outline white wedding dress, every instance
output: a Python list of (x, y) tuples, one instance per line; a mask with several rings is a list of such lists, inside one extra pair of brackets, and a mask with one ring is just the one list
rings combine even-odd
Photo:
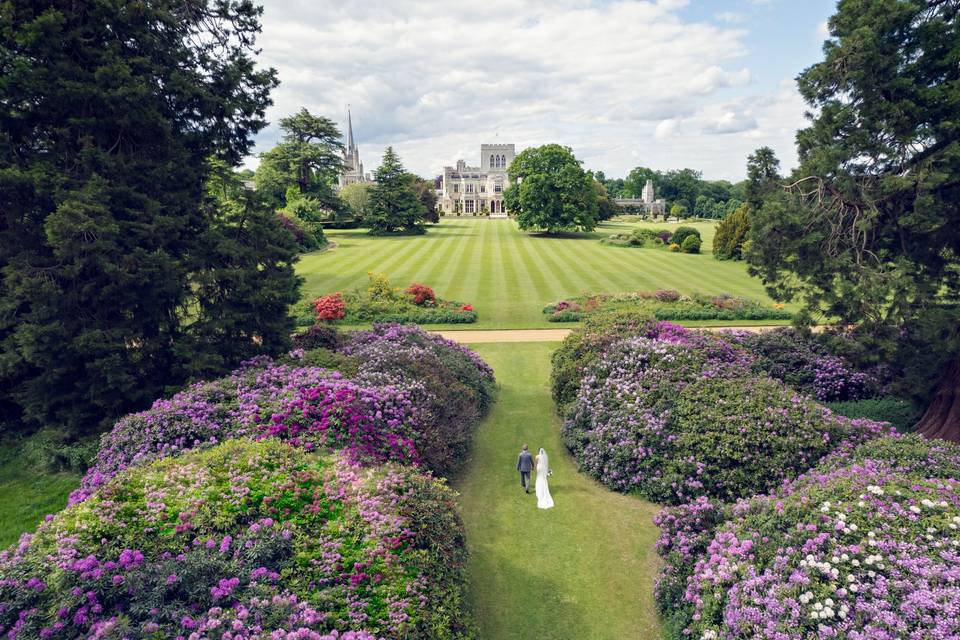
[(547, 454), (543, 448), (540, 448), (539, 453), (536, 459), (536, 477), (535, 490), (537, 498), (537, 506), (541, 509), (549, 509), (554, 507), (554, 502), (550, 494), (548, 482), (549, 466)]

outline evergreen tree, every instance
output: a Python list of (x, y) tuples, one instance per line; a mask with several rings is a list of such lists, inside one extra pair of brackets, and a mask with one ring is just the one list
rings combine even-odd
[[(237, 339), (279, 348), (271, 324), (277, 320), (277, 307), (252, 308), (249, 287), (229, 285), (218, 269), (240, 269), (244, 279), (263, 267), (272, 274), (285, 259), (274, 253), (259, 261), (232, 232), (241, 226), (235, 217), (218, 212), (204, 193), (210, 167), (204, 160), (213, 154), (232, 166), (251, 150), (251, 135), (262, 128), (275, 72), (256, 68), (252, 56), (261, 10), (247, 2), (158, 0), (147, 4), (92, 0), (79, 3), (9, 0), (0, 5), (0, 167), (0, 388), (28, 421), (79, 430), (109, 422), (119, 414), (144, 406), (171, 386), (182, 385), (190, 371), (210, 371), (231, 365), (240, 354), (220, 349), (251, 352), (249, 345), (227, 345)], [(219, 297), (209, 302), (199, 300), (218, 281)]]
[(765, 146), (758, 149), (748, 157), (747, 165), (746, 198), (748, 203), (755, 209), (759, 209), (762, 205), (765, 198), (772, 190), (777, 188), (780, 179), (779, 170), (779, 161), (771, 148)]
[(343, 165), (341, 155), (343, 150), (342, 137), (335, 123), (326, 117), (313, 115), (303, 107), (297, 114), (280, 119), (280, 128), (283, 134), (281, 143), (262, 154), (255, 178), (258, 191), (262, 192), (274, 208), (280, 209), (291, 203), (286, 195), (291, 186), (296, 186), (301, 198), (307, 197), (319, 203), (321, 208), (334, 216), (342, 212), (344, 205), (332, 190)]
[(927, 391), (939, 376), (942, 384), (918, 429), (927, 435), (960, 440), (960, 318), (957, 311), (960, 300), (960, 128), (956, 127), (960, 90), (960, 6), (957, 2), (906, 0), (841, 0), (829, 22), (830, 39), (824, 45), (825, 59), (799, 74), (799, 90), (816, 115), (797, 136), (800, 166), (788, 185), (789, 193), (773, 192), (753, 214), (752, 247), (749, 256), (753, 272), (763, 277), (771, 292), (782, 300), (803, 297), (808, 318), (819, 313), (861, 327), (862, 339), (872, 341), (870, 353), (885, 353), (912, 374), (908, 386), (913, 391)]
[(414, 190), (410, 176), (404, 169), (399, 158), (392, 148), (387, 147), (382, 163), (375, 173), (375, 184), (370, 194), (369, 211), (365, 223), (369, 228), (371, 234), (407, 233), (418, 234), (426, 233), (423, 224), (426, 210), (419, 196)]
[(743, 204), (735, 211), (727, 216), (717, 225), (713, 242), (713, 254), (715, 258), (727, 260), (729, 259), (738, 260), (742, 258), (744, 245), (747, 240), (750, 228), (749, 205)]

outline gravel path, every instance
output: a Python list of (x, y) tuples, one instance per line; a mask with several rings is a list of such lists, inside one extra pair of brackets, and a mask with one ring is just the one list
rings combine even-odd
[[(447, 330), (433, 331), (445, 338), (459, 342), (476, 344), (483, 343), (538, 342), (560, 342), (573, 330), (568, 328), (561, 329), (533, 329), (511, 330)], [(779, 325), (769, 326), (710, 327), (692, 327), (690, 328), (710, 331), (739, 330), (757, 333), (779, 328)]]

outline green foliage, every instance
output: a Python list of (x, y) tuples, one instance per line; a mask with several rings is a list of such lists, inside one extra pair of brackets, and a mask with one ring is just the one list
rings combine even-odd
[(750, 229), (750, 222), (749, 205), (744, 204), (725, 218), (717, 225), (713, 242), (713, 254), (716, 259), (726, 259), (739, 260), (744, 256), (744, 248)]
[[(342, 212), (343, 204), (331, 190), (342, 167), (342, 150), (341, 135), (335, 123), (323, 116), (314, 116), (303, 107), (297, 114), (280, 119), (280, 128), (283, 133), (282, 142), (261, 155), (255, 178), (258, 192), (263, 194), (276, 209), (291, 205), (291, 196), (309, 197), (316, 203), (312, 205), (324, 218), (335, 217)], [(310, 218), (304, 219), (312, 222), (317, 220)], [(291, 194), (291, 187), (296, 190)]]
[(73, 438), (69, 434), (50, 428), (45, 428), (33, 434), (22, 443), (22, 454), (34, 468), (50, 473), (64, 472), (79, 473), (85, 472), (96, 454), (98, 449), (98, 441), (96, 437), (88, 437), (77, 440)]
[(859, 400), (825, 403), (833, 412), (851, 418), (865, 418), (877, 421), (887, 422), (894, 426), (899, 432), (904, 433), (910, 432), (920, 417), (920, 413), (915, 405), (911, 401), (895, 396), (881, 396), (879, 397)]
[(670, 243), (682, 245), (685, 239), (690, 236), (696, 236), (697, 238), (702, 240), (699, 230), (693, 227), (685, 226), (678, 226), (670, 237)]
[(614, 203), (605, 186), (601, 181), (594, 179), (593, 186), (596, 194), (597, 210), (597, 220), (602, 221), (611, 219), (619, 213), (617, 206)]
[(299, 333), (295, 334), (292, 338), (293, 348), (298, 349), (311, 350), (321, 348), (331, 350), (335, 350), (341, 345), (341, 336), (335, 327), (328, 324), (317, 324)]
[(305, 351), (302, 357), (298, 359), (290, 358), (289, 361), (297, 366), (316, 367), (340, 372), (346, 377), (354, 377), (357, 373), (361, 363), (358, 358), (349, 356), (324, 348), (317, 347)]
[(412, 191), (416, 194), (424, 208), (424, 220), (428, 222), (435, 223), (439, 223), (439, 212), (437, 208), (437, 204), (436, 189), (433, 181), (421, 178), (412, 174), (408, 174)]
[(376, 185), (371, 189), (369, 211), (364, 223), (369, 227), (371, 235), (379, 235), (400, 233), (413, 234), (421, 234), (426, 232), (422, 222), (428, 213), (420, 197), (413, 187), (410, 174), (406, 173), (399, 158), (392, 148), (388, 146), (381, 165), (376, 172)]
[(758, 149), (748, 157), (747, 165), (746, 198), (749, 205), (755, 209), (759, 209), (768, 195), (777, 188), (780, 179), (779, 170), (779, 162), (774, 152), (770, 147), (765, 146)]
[(555, 144), (549, 144), (538, 147), (526, 149), (515, 158), (508, 169), (511, 184), (504, 193), (504, 200), (508, 209), (514, 213), (520, 230), (540, 230), (552, 233), (563, 231), (591, 231), (596, 225), (598, 213), (597, 194), (592, 177), (584, 171), (570, 148)]
[(357, 218), (363, 219), (369, 214), (371, 184), (367, 183), (354, 183), (343, 187), (338, 194), (340, 198), (346, 205), (352, 215)]
[[(790, 194), (771, 193), (753, 213), (749, 259), (752, 274), (761, 276), (773, 296), (785, 300), (801, 298), (811, 319), (821, 314), (840, 322), (864, 325), (865, 340), (880, 334), (887, 338), (872, 342), (894, 362), (905, 362), (918, 353), (936, 354), (938, 361), (925, 368), (935, 376), (945, 362), (959, 352), (956, 304), (960, 291), (960, 179), (960, 133), (953, 124), (960, 83), (958, 13), (954, 3), (935, 2), (843, 0), (829, 23), (830, 38), (824, 46), (824, 59), (799, 75), (798, 88), (816, 116), (797, 136), (800, 165), (791, 178)], [(899, 338), (927, 319), (942, 321), (941, 329), (927, 332), (928, 337), (939, 336), (939, 340), (923, 344)]]
[(681, 250), (685, 253), (695, 254), (700, 252), (701, 242), (699, 235), (689, 235), (681, 242)]
[(253, 59), (261, 9), (250, 3), (181, 4), (164, 2), (147, 6), (93, 0), (77, 4), (6, 3), (0, 14), (0, 112), (0, 337), (0, 388), (7, 402), (15, 401), (28, 421), (86, 431), (147, 402), (199, 372), (215, 371), (259, 351), (284, 349), (288, 341), (286, 298), (294, 285), (288, 237), (254, 196), (241, 196), (227, 183), (227, 205), (208, 191), (207, 181), (224, 175), (205, 161), (213, 155), (232, 167), (251, 151), (252, 136), (265, 125), (264, 112), (276, 80), (273, 70), (257, 70)]
[(673, 453), (662, 467), (664, 480), (659, 483), (669, 485), (672, 477), (678, 480), (696, 476), (704, 485), (702, 493), (728, 501), (762, 492), (776, 485), (778, 479), (794, 476), (810, 467), (813, 462), (832, 450), (845, 433), (845, 427), (814, 401), (801, 397), (778, 381), (765, 377), (719, 378), (705, 377), (692, 382), (680, 391), (669, 418)]
[(753, 300), (726, 295), (710, 296), (696, 293), (686, 297), (673, 289), (672, 290), (642, 291), (614, 294), (591, 294), (587, 293), (545, 306), (542, 311), (550, 322), (574, 322), (598, 313), (621, 312), (645, 312), (659, 320), (693, 321), (708, 320), (759, 320), (790, 319), (793, 314), (775, 306), (767, 306)]
[[(339, 321), (345, 324), (361, 324), (373, 322), (408, 324), (456, 324), (475, 323), (478, 317), (472, 306), (459, 301), (436, 298), (417, 303), (414, 295), (399, 288), (394, 288), (385, 273), (368, 272), (368, 285), (364, 288), (357, 288), (344, 294), (345, 314)], [(296, 312), (296, 321), (299, 326), (308, 326), (316, 322), (316, 316), (311, 312), (310, 301), (303, 301)]]

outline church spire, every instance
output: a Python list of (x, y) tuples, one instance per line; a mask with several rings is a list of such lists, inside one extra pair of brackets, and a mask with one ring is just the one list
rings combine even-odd
[(348, 108), (348, 152), (352, 152), (355, 146), (352, 128), (352, 122), (349, 105)]

